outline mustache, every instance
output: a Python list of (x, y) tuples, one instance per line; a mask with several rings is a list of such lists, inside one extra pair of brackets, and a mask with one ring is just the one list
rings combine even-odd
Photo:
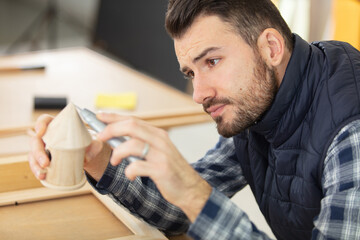
[(212, 98), (205, 100), (206, 101), (202, 104), (203, 106), (203, 108), (206, 113), (210, 113), (206, 110), (213, 105), (220, 104), (232, 104), (232, 101), (230, 99), (226, 98)]

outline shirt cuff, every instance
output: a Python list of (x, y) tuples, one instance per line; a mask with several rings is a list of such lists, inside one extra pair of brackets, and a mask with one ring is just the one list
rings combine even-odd
[[(109, 163), (103, 175), (98, 182), (94, 179), (88, 174), (86, 173), (87, 178), (89, 183), (95, 190), (104, 195), (109, 193), (113, 191), (116, 185), (117, 191), (127, 190), (126, 189), (125, 185), (123, 180), (119, 182), (119, 176), (124, 176), (125, 163), (121, 163), (120, 165), (114, 166)], [(120, 183), (123, 186), (119, 188)]]
[[(220, 192), (215, 189), (214, 188), (209, 198), (204, 207), (196, 219), (194, 223), (191, 224), (187, 234), (194, 239), (232, 239), (236, 236), (239, 231), (243, 232), (243, 233), (251, 231), (252, 224), (245, 213), (234, 203), (227, 197)], [(245, 231), (241, 231), (242, 228)]]

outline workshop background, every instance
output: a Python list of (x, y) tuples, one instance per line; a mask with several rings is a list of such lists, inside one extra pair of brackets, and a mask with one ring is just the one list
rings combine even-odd
[[(119, 1), (113, 0), (22, 0), (0, 0), (0, 55), (16, 54), (24, 52), (84, 46), (92, 49), (128, 65), (184, 92), (191, 94), (191, 85), (184, 80), (178, 69), (178, 64), (174, 53), (172, 41), (167, 35), (164, 28), (164, 17), (167, 1), (163, 0), (150, 1), (146, 0)], [(360, 50), (360, 0), (274, 0), (291, 29), (309, 42), (313, 41), (334, 39), (348, 42)], [(210, 148), (216, 143), (218, 136), (214, 123), (206, 123), (170, 129), (169, 133), (171, 138), (184, 156), (190, 162), (198, 160)], [(247, 187), (233, 198), (234, 202), (247, 212), (250, 217), (260, 229), (273, 236), (258, 208), (249, 188)]]

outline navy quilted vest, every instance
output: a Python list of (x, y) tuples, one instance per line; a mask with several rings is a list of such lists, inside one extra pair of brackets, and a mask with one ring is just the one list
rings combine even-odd
[(329, 146), (337, 132), (348, 123), (360, 117), (360, 53), (348, 44), (334, 41), (314, 43), (310, 45), (298, 36), (294, 34), (295, 47), (282, 82), (273, 104), (258, 123), (241, 134), (234, 137), (238, 159), (258, 204), (268, 223), (278, 239), (310, 239), (314, 225), (313, 221), (320, 211), (320, 202), (323, 196), (321, 184), (322, 170), (322, 165)]

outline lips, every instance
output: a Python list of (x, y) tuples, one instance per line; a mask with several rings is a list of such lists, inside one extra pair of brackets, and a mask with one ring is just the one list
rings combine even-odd
[(224, 104), (219, 104), (211, 106), (210, 107), (206, 109), (206, 112), (211, 115), (212, 118), (216, 118), (216, 117), (220, 116), (223, 111), (223, 110), (226, 105)]

